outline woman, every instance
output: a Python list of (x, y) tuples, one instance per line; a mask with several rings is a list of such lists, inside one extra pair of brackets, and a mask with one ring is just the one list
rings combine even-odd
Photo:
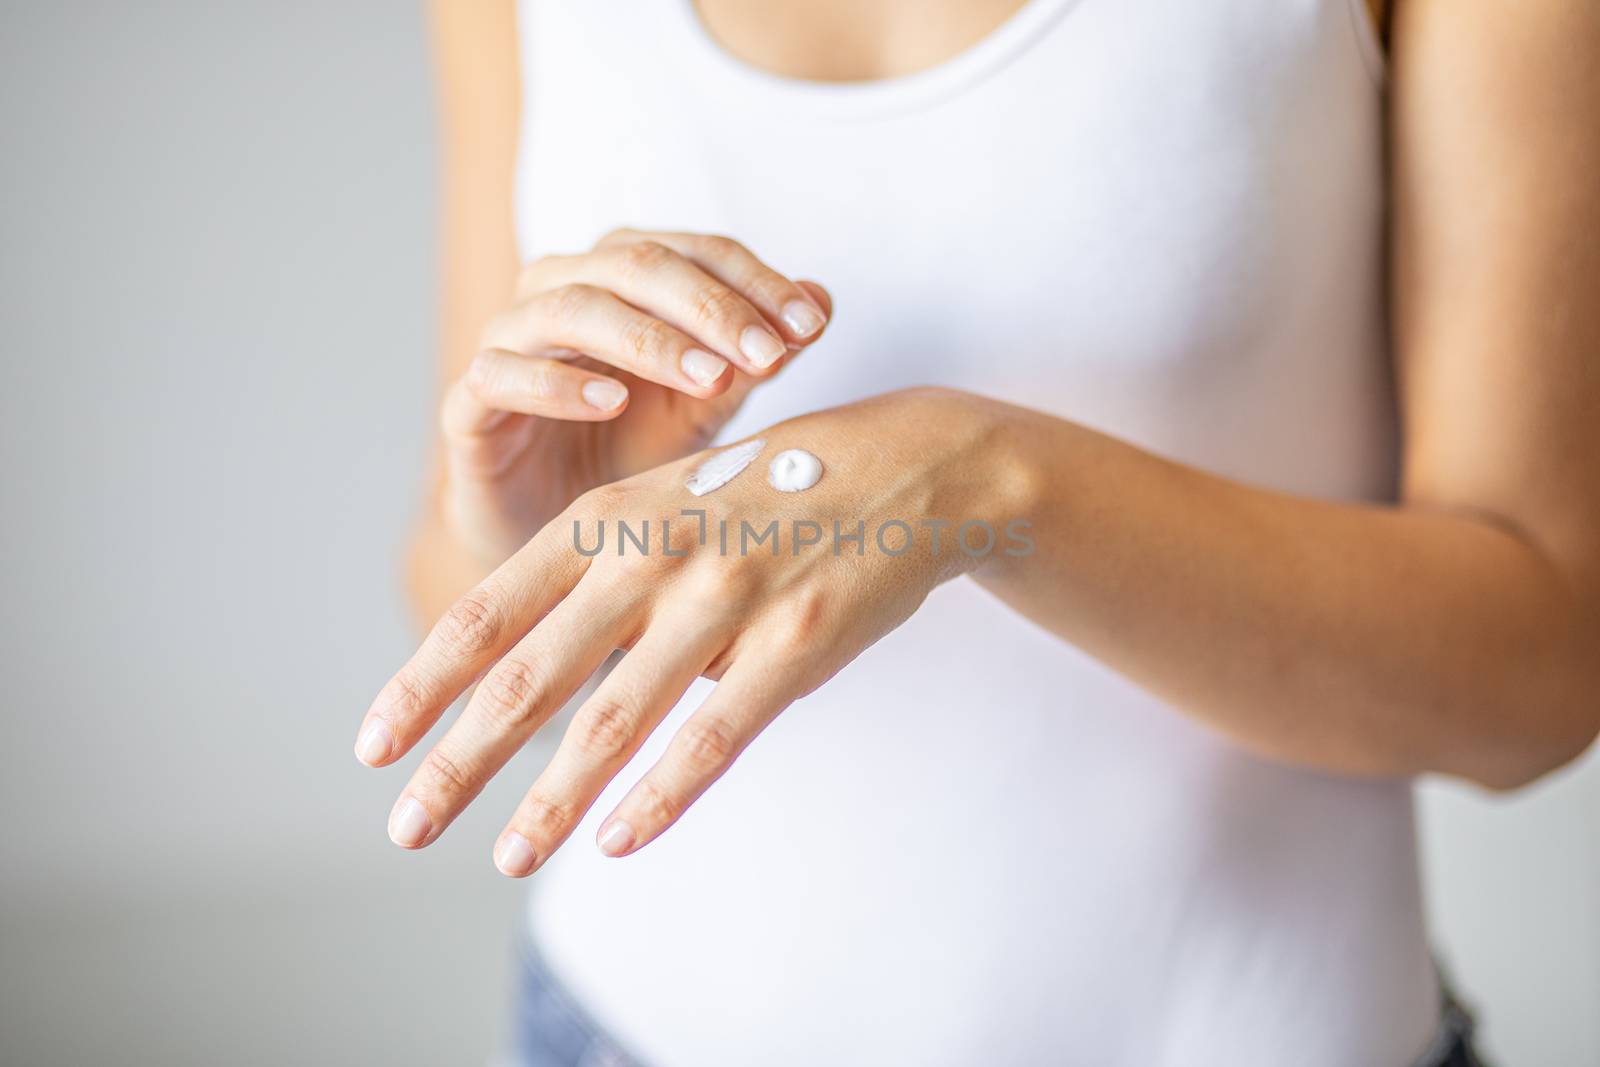
[[(1442, 1009), (1419, 904), (1409, 779), (1428, 771), (1513, 789), (1575, 758), (1600, 730), (1600, 479), (1596, 479), (1600, 260), (1599, 8), (1582, 0), (1510, 5), (1403, 0), (1388, 14), (1355, 0), (1022, 0), (594, 3), (438, 4), (446, 157), (446, 355), (440, 471), (413, 558), (417, 603), (440, 621), (363, 720), (356, 752), (374, 767), (400, 759), (478, 678), (465, 710), (423, 758), (390, 816), (398, 845), (429, 845), (501, 766), (618, 650), (494, 846), (501, 871), (535, 879), (522, 1063), (968, 1063), (1401, 1065), (1471, 1062), (1459, 1016)], [(701, 497), (685, 488), (713, 443), (763, 442), (749, 468)], [(821, 460), (821, 480), (801, 493), (773, 489), (768, 461), (792, 448)], [(647, 551), (615, 535), (651, 524)], [(1373, 17), (1394, 19), (1387, 59)]]

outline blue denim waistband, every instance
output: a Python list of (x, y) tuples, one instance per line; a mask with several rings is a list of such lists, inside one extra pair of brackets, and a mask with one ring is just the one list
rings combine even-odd
[[(519, 953), (519, 969), (511, 1050), (496, 1067), (644, 1067), (643, 1062), (630, 1054), (598, 1025), (558, 980), (530, 942), (525, 939)], [(1473, 1018), (1447, 991), (1441, 1014), (1440, 1027), (1430, 1047), (1412, 1067), (1485, 1067), (1472, 1049)], [(753, 1053), (751, 1062), (760, 1062)]]

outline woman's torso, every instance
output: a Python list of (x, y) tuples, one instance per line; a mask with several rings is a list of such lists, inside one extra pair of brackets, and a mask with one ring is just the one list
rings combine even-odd
[[(1381, 74), (1355, 0), (1034, 0), (977, 46), (919, 76), (865, 85), (818, 85), (771, 78), (730, 58), (704, 33), (688, 1), (524, 0), (524, 153), (516, 204), (523, 254), (578, 250), (616, 225), (731, 233), (783, 271), (823, 281), (837, 301), (829, 336), (754, 394), (725, 437), (753, 431), (787, 416), (914, 384), (945, 384), (1044, 409), (1205, 468), (1274, 488), (1338, 498), (1383, 499), (1392, 493), (1396, 437), (1382, 326)], [(645, 1060), (656, 1064), (784, 1063), (1387, 1064), (1405, 1065), (1425, 1046), (1438, 1010), (1418, 899), (1409, 788), (1285, 769), (1242, 753), (962, 581), (938, 589), (919, 614), (772, 726), (677, 828), (634, 858), (606, 861), (583, 842), (593, 820), (539, 875), (530, 921), (544, 957), (601, 1022)], [(660, 749), (652, 743), (594, 811), (598, 818)], [(676, 722), (706, 694), (702, 681), (673, 715)]]

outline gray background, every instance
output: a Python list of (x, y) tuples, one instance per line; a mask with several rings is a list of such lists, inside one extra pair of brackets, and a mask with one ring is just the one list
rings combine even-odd
[[(434, 138), (423, 25), (413, 5), (381, 1), (51, 5), (38, 0), (0, 6), (0, 335), (6, 344), (0, 393), (0, 650), (5, 758), (0, 767), (0, 1063), (13, 1064), (477, 1063), (498, 1036), (520, 890), (492, 872), (487, 846), (532, 768), (509, 773), (438, 847), (410, 856), (387, 844), (382, 823), (403, 772), (363, 773), (350, 756), (353, 728), (371, 693), (409, 649), (410, 630), (396, 580), (431, 417)], [(1600, 1064), (1600, 773), (1592, 756), (1579, 768), (1507, 801), (1439, 785), (1424, 791), (1425, 861), (1437, 937), (1506, 1066)]]

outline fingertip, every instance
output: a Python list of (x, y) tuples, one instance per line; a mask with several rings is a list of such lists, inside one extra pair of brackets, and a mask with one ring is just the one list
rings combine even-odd
[(833, 312), (833, 303), (831, 295), (827, 289), (819, 283), (808, 279), (797, 280), (796, 284), (814, 301), (826, 320), (831, 320)]
[(418, 849), (428, 842), (433, 826), (431, 817), (425, 808), (413, 796), (405, 795), (397, 803), (391, 813), (388, 830), (391, 841), (398, 846), (407, 849)]
[(731, 363), (719, 356), (700, 349), (688, 349), (680, 358), (680, 368), (685, 376), (707, 396), (715, 395), (725, 383)]
[(494, 851), (494, 864), (501, 873), (512, 878), (523, 878), (531, 874), (537, 865), (538, 857), (530, 842), (521, 833), (509, 830), (503, 834)]
[(747, 363), (758, 372), (764, 371), (770, 368), (785, 354), (786, 346), (783, 340), (766, 325), (749, 325), (741, 332), (738, 341), (739, 351)]
[(617, 858), (628, 854), (636, 848), (636, 835), (632, 825), (625, 820), (614, 817), (602, 826), (597, 836), (596, 842), (599, 849), (605, 856)]
[(395, 742), (393, 734), (387, 724), (380, 720), (373, 720), (360, 733), (354, 747), (354, 753), (359, 762), (368, 767), (376, 768), (385, 765), (394, 755)]
[(823, 329), (827, 319), (821, 309), (809, 300), (796, 299), (785, 303), (779, 313), (787, 330), (796, 338), (802, 341), (809, 341)]

